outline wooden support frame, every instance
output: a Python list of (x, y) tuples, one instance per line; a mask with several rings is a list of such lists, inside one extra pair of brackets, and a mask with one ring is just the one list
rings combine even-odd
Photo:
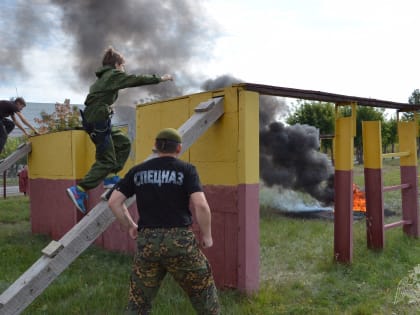
[[(416, 137), (417, 131), (416, 122), (399, 122), (398, 132), (401, 152), (397, 152), (392, 154), (382, 154), (381, 131), (381, 125), (380, 121), (365, 121), (363, 124), (363, 135), (365, 172), (366, 210), (367, 246), (371, 249), (381, 250), (384, 248), (385, 238), (384, 231), (391, 228), (402, 226), (404, 233), (410, 236), (419, 237), (418, 225), (417, 170)], [(383, 193), (389, 191), (394, 191), (401, 190), (402, 198), (402, 220), (384, 225), (384, 204)], [(383, 186), (382, 171), (382, 158), (400, 157), (401, 181), (401, 185)]]
[[(19, 314), (38, 296), (87, 248), (92, 244), (101, 233), (105, 231), (115, 218), (106, 201), (101, 201), (79, 222), (57, 242), (53, 241), (47, 247), (43, 249), (43, 256), (39, 259), (6, 290), (0, 296), (0, 314), (6, 314), (10, 315)], [(194, 142), (198, 138), (215, 122), (223, 115), (224, 111), (223, 97), (218, 97), (199, 104), (196, 108), (195, 114), (191, 117), (178, 129), (181, 134), (183, 141), (183, 145), (182, 152), (188, 149)], [(128, 208), (135, 200), (135, 196), (126, 201)], [(152, 154), (149, 158), (153, 158)]]

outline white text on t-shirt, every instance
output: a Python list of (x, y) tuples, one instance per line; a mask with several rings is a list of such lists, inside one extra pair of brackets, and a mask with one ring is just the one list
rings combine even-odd
[(136, 186), (147, 184), (157, 184), (159, 187), (163, 184), (170, 184), (181, 185), (183, 184), (184, 174), (181, 172), (177, 172), (173, 170), (149, 170), (145, 171), (140, 171), (134, 174), (134, 182)]

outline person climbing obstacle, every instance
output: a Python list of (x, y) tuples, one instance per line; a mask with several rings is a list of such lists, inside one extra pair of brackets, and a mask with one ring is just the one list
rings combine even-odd
[(103, 181), (104, 188), (108, 189), (113, 187), (119, 180), (118, 172), (122, 170), (129, 155), (131, 147), (130, 139), (119, 130), (111, 127), (112, 105), (117, 99), (119, 90), (127, 88), (159, 83), (165, 81), (174, 80), (170, 74), (165, 74), (161, 76), (153, 75), (140, 75), (126, 74), (124, 68), (125, 64), (125, 60), (122, 54), (109, 47), (104, 54), (101, 67), (96, 71), (97, 80), (91, 85), (85, 101), (85, 109), (81, 112), (83, 128), (89, 135), (96, 148), (95, 161), (88, 172), (80, 182), (76, 185), (69, 187), (66, 191), (68, 195), (78, 210), (86, 214), (85, 202), (87, 199), (87, 190), (95, 188)]
[[(24, 129), (22, 123), (28, 127), (36, 134), (40, 134), (36, 128), (31, 125), (21, 112), (26, 106), (25, 100), (21, 97), (17, 97), (17, 98), (11, 101), (4, 100), (0, 100), (0, 153), (2, 152), (7, 140), (8, 136), (16, 126), (27, 136), (31, 135)], [(19, 120), (15, 117), (18, 116)], [(6, 118), (10, 117), (11, 119)]]

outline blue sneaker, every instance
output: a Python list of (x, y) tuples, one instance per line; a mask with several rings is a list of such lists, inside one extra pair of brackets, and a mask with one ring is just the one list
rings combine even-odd
[(86, 209), (84, 203), (85, 200), (87, 200), (87, 193), (82, 191), (75, 186), (69, 187), (66, 191), (69, 197), (77, 208), (79, 210), (84, 214), (86, 213)]
[(119, 182), (120, 178), (118, 175), (116, 175), (114, 176), (105, 178), (103, 182), (103, 185), (105, 189), (109, 189), (113, 188), (115, 184)]

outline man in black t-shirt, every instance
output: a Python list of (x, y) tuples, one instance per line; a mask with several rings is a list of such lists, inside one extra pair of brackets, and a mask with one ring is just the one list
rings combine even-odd
[[(40, 134), (26, 119), (21, 112), (22, 108), (26, 107), (26, 101), (21, 97), (17, 97), (14, 101), (0, 100), (0, 153), (1, 153), (7, 140), (9, 133), (15, 128), (15, 124), (27, 137), (29, 135), (20, 122), (16, 119), (15, 114), (18, 116), (21, 122), (33, 130), (36, 134)], [(5, 118), (11, 116), (12, 120)]]
[[(109, 200), (109, 206), (120, 223), (128, 232), (131, 238), (137, 239), (137, 250), (133, 265), (130, 284), (129, 300), (127, 311), (134, 314), (150, 314), (152, 302), (165, 276), (168, 271), (188, 295), (193, 306), (198, 314), (220, 314), (220, 306), (218, 301), (217, 292), (209, 263), (207, 259), (201, 251), (191, 228), (192, 222), (192, 215), (189, 207), (195, 212), (201, 235), (201, 246), (206, 249), (213, 245), (211, 230), (211, 216), (210, 209), (200, 183), (199, 176), (194, 166), (177, 158), (181, 150), (181, 137), (177, 130), (168, 127), (157, 134), (155, 144), (155, 150), (158, 156), (133, 167), (121, 181), (117, 184)], [(133, 220), (124, 203), (126, 199), (134, 195), (136, 196), (139, 219), (137, 223)]]

